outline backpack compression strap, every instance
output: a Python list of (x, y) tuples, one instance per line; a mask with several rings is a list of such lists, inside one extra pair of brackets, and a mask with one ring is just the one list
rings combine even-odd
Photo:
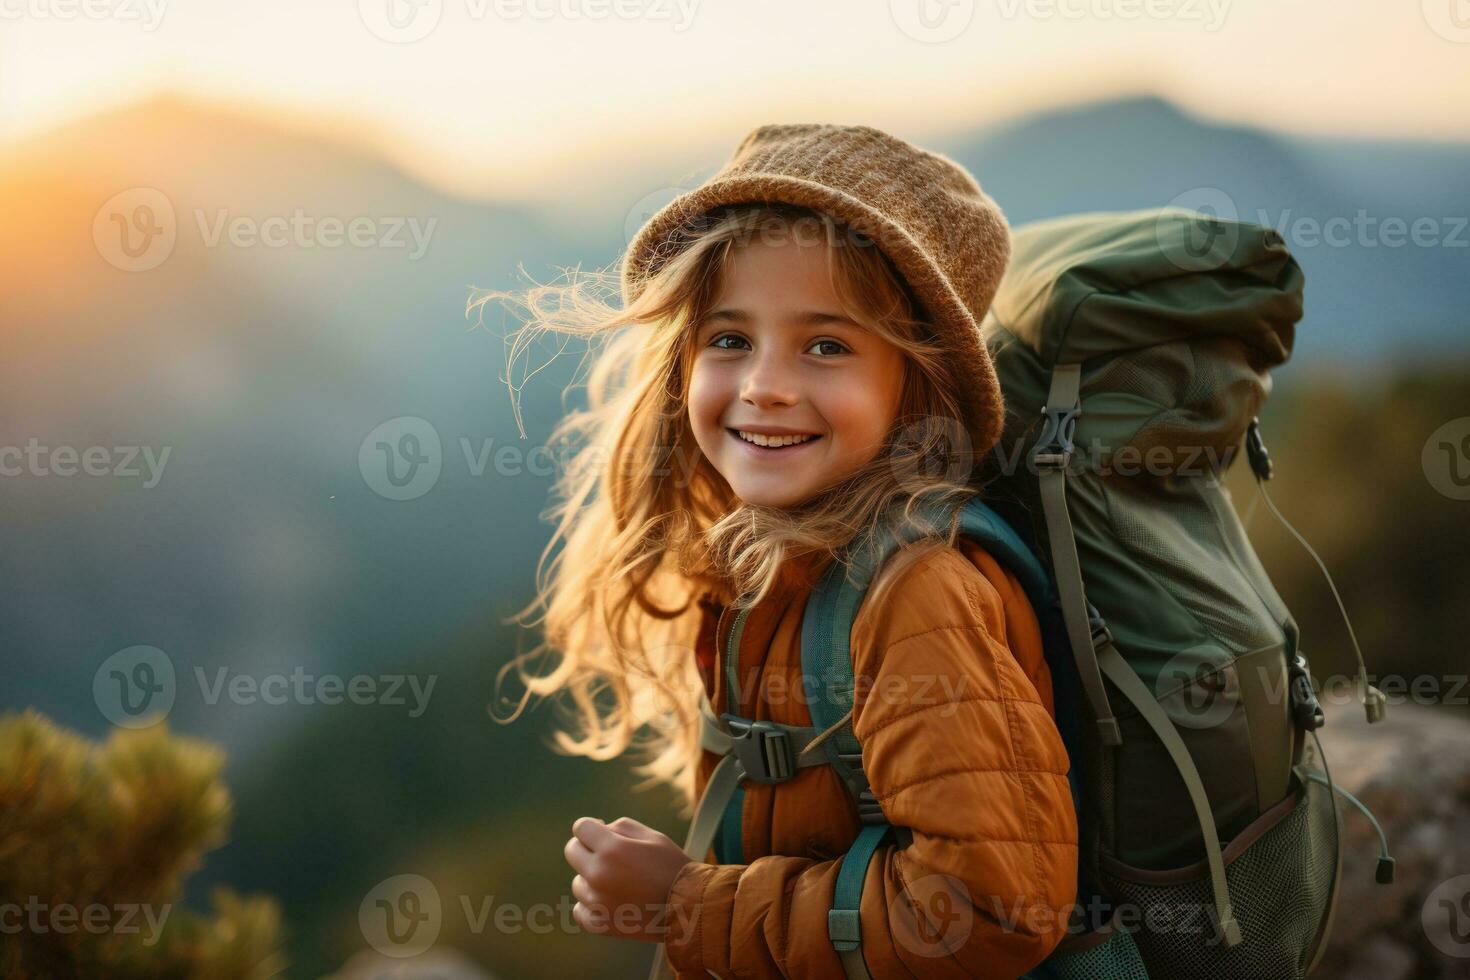
[(1240, 944), (1241, 936), (1230, 902), (1219, 837), (1204, 785), (1192, 758), (1175, 725), (1147, 687), (1115, 647), (1105, 624), (1086, 601), (1080, 565), (1065, 494), (1067, 468), (1072, 456), (1076, 418), (1080, 413), (1080, 364), (1056, 364), (1049, 391), (1043, 431), (1031, 460), (1037, 470), (1058, 591), (1061, 595), (1065, 623), (1079, 673), (1105, 745), (1122, 745), (1121, 734), (1101, 680), (1104, 673), (1133, 705), (1171, 757), (1190, 796), (1202, 832), (1215, 906), (1224, 945), (1228, 948)]
[(1032, 465), (1036, 468), (1056, 580), (1062, 601), (1063, 615), (1077, 670), (1104, 745), (1115, 746), (1123, 744), (1119, 727), (1112, 714), (1095, 653), (1072, 526), (1066, 503), (1066, 474), (1072, 455), (1076, 419), (1080, 412), (1080, 364), (1055, 365), (1044, 414), (1043, 429), (1032, 456)]
[(1200, 823), (1210, 874), (1211, 886), (1221, 937), (1226, 948), (1237, 946), (1242, 938), (1239, 927), (1233, 915), (1217, 828), (1201, 777), (1176, 727), (1145, 684), (1108, 639), (1099, 646), (1098, 661), (1103, 671), (1134, 705), (1169, 754), (1185, 784)]

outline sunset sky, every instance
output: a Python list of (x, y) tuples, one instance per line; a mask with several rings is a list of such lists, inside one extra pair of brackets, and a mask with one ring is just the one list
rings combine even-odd
[(418, 0), (0, 0), (0, 139), (30, 135), (104, 107), (167, 91), (297, 113), (371, 142), (417, 173), (456, 191), (537, 197), (558, 173), (586, 173), (590, 158), (621, 168), (660, 154), (686, 154), (764, 122), (806, 120), (868, 123), (920, 139), (925, 133), (996, 120), (1045, 105), (1152, 91), (1208, 118), (1296, 131), (1359, 135), (1470, 138), (1470, 0), (1311, 0)]

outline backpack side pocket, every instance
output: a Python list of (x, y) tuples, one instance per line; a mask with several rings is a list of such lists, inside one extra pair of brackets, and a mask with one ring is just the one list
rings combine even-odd
[(1340, 842), (1335, 799), (1327, 785), (1302, 775), (1307, 763), (1293, 770), (1291, 793), (1238, 833), (1224, 850), (1227, 880), (1244, 941), (1235, 948), (1226, 948), (1213, 928), (1208, 870), (1204, 861), (1174, 869), (1156, 870), (1133, 867), (1104, 854), (1099, 858), (1104, 882), (1119, 904), (1128, 908), (1138, 931), (1133, 936), (1154, 980), (1208, 976), (1217, 980), (1298, 980), (1307, 977), (1327, 939), (1340, 873)]

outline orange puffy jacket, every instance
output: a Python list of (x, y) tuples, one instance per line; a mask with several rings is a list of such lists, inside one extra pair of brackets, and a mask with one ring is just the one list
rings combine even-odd
[[(895, 568), (886, 596), (871, 590), (852, 627), (852, 651), (858, 687), (852, 730), (862, 746), (865, 771), (888, 822), (912, 832), (909, 845), (882, 844), (868, 867), (860, 911), (863, 956), (873, 979), (969, 977), (1014, 980), (1042, 961), (1062, 939), (1076, 894), (1078, 830), (1067, 777), (1069, 760), (1054, 722), (1051, 684), (1036, 616), (1018, 581), (977, 544), (961, 539)], [(742, 829), (744, 865), (689, 862), (674, 880), (668, 898), (672, 930), (664, 946), (678, 977), (844, 979), (841, 962), (828, 937), (827, 916), (841, 859), (861, 829), (855, 805), (831, 766), (815, 764), (780, 785), (745, 782)], [(811, 725), (801, 681), (800, 634), (804, 608), (815, 574), (788, 576), (748, 614), (741, 638), (738, 705), (729, 705), (723, 658), (733, 611), (706, 616), (701, 648), (717, 665), (703, 674), (714, 710), (795, 725)], [(695, 783), (701, 793), (720, 757), (705, 751)]]

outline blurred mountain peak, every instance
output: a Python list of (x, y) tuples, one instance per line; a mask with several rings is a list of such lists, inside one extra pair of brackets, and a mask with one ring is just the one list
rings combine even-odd
[(1073, 119), (1085, 116), (1112, 122), (1134, 120), (1152, 123), (1167, 122), (1192, 125), (1209, 125), (1199, 117), (1188, 112), (1177, 103), (1163, 95), (1155, 93), (1139, 93), (1132, 95), (1100, 98), (1066, 103), (1011, 119), (1000, 126), (1031, 121)]
[(362, 128), (328, 117), (248, 102), (206, 99), (176, 90), (164, 89), (132, 102), (103, 108), (92, 114), (65, 122), (50, 130), (27, 136), (13, 144), (18, 155), (34, 154), (56, 156), (86, 148), (119, 147), (174, 152), (193, 146), (234, 147), (312, 146), (357, 155), (373, 155), (372, 141), (362, 138)]

